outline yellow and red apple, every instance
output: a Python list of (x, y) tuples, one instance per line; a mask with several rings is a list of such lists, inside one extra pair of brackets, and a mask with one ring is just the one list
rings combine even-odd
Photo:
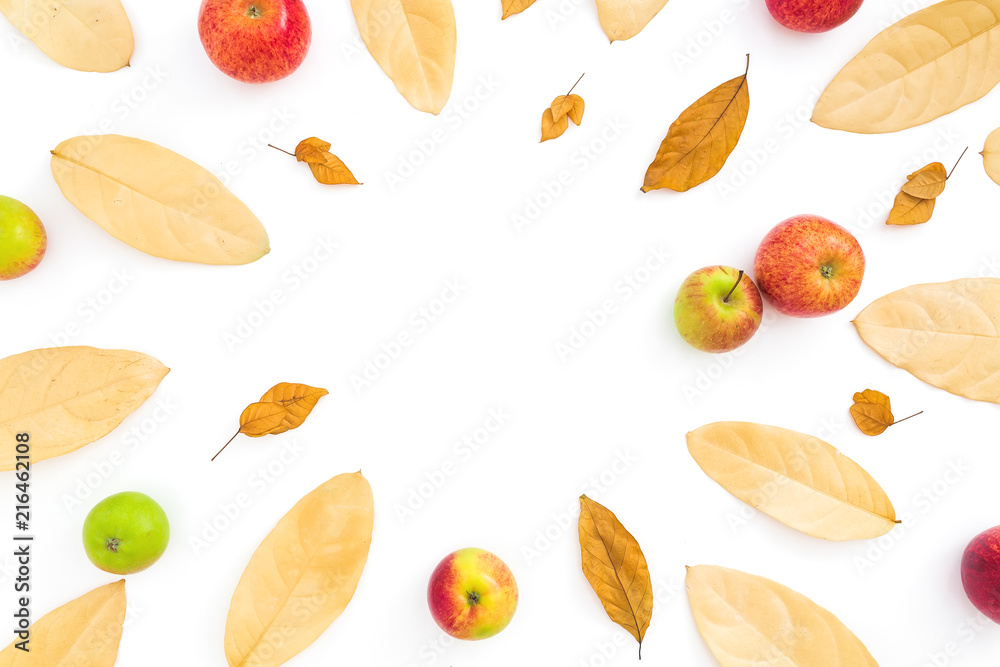
[(0, 280), (9, 280), (25, 275), (36, 267), (41, 261), (47, 246), (47, 236), (43, 225), (32, 209), (15, 199), (0, 195)]
[(825, 218), (815, 215), (799, 215), (783, 221), (770, 230), (757, 249), (754, 264), (754, 277), (761, 292), (769, 303), (783, 314), (800, 317), (816, 317), (839, 311), (853, 300), (860, 289), (865, 268), (865, 256), (858, 241), (848, 230)]
[(970, 542), (965, 551), (961, 563), (961, 576), (965, 592), (975, 607), (982, 613), (996, 623), (1000, 623), (1000, 525), (978, 535)]
[(674, 317), (676, 328), (683, 339), (697, 349), (708, 352), (719, 353), (730, 351), (739, 347), (748, 341), (758, 329), (761, 323), (763, 308), (760, 294), (753, 282), (744, 272), (728, 266), (709, 266), (695, 271), (686, 278), (678, 291), (674, 305)]
[(199, 36), (210, 60), (224, 73), (237, 80), (250, 83), (264, 83), (278, 80), (288, 76), (297, 69), (305, 57), (311, 42), (311, 22), (302, 0), (204, 0), (200, 8), (198, 19)]
[(449, 554), (437, 565), (430, 578), (427, 590), (427, 598), (432, 617), (441, 629), (453, 637), (465, 640), (479, 640), (494, 636), (508, 626), (515, 612), (518, 601), (518, 590), (513, 574), (505, 563), (493, 553), (477, 548), (464, 548)]
[(846, 22), (856, 13), (864, 0), (766, 0), (767, 7), (774, 19), (787, 28), (801, 32), (813, 33), (826, 32)]

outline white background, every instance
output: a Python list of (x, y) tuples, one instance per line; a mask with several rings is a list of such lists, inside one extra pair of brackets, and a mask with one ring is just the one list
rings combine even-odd
[[(163, 4), (129, 1), (137, 45), (130, 69), (97, 76), (59, 68), (5, 22), (0, 28), (0, 84), (4, 93), (0, 191), (33, 206), (49, 230), (49, 253), (32, 275), (4, 285), (0, 357), (58, 343), (142, 350), (173, 368), (152, 399), (109, 436), (71, 455), (38, 464), (34, 478), (34, 612), (36, 617), (114, 578), (92, 567), (78, 535), (89, 507), (113, 492), (138, 489), (158, 499), (171, 518), (172, 544), (156, 567), (128, 578), (129, 617), (118, 665), (224, 664), (223, 633), (231, 593), (255, 546), (298, 498), (335, 474), (361, 469), (375, 489), (376, 526), (370, 558), (354, 600), (339, 620), (290, 665), (636, 664), (635, 646), (606, 616), (582, 574), (575, 522), (576, 497), (584, 491), (616, 512), (643, 546), (659, 596), (642, 654), (650, 664), (715, 665), (695, 628), (683, 590), (684, 565), (719, 564), (775, 578), (838, 614), (884, 665), (992, 665), (1000, 648), (999, 628), (977, 625), (958, 578), (960, 555), (971, 536), (999, 522), (997, 408), (939, 391), (892, 367), (863, 345), (849, 322), (860, 308), (885, 293), (912, 284), (1000, 273), (999, 188), (986, 177), (977, 152), (998, 121), (999, 93), (923, 127), (883, 136), (850, 135), (804, 123), (825, 83), (881, 28), (927, 2), (870, 0), (850, 23), (824, 36), (792, 34), (772, 21), (761, 0), (673, 0), (636, 39), (608, 46), (591, 0), (545, 0), (501, 24), (499, 2), (457, 2), (458, 60), (451, 102), (438, 118), (409, 108), (361, 45), (348, 1), (312, 2), (313, 46), (303, 66), (287, 80), (257, 87), (232, 81), (211, 66), (196, 36), (196, 3)], [(106, 118), (113, 131), (161, 143), (224, 176), (269, 230), (273, 251), (248, 267), (210, 267), (151, 258), (109, 236), (64, 201), (50, 175), (48, 151), (65, 138), (94, 132)], [(827, 543), (751, 513), (701, 472), (685, 451), (685, 432), (715, 420), (752, 420), (820, 435), (869, 470), (911, 523), (877, 542)], [(868, 258), (868, 271), (859, 298), (840, 314), (807, 321), (770, 314), (765, 328), (737, 354), (710, 357), (683, 344), (672, 327), (672, 299), (682, 278), (701, 266), (721, 263), (749, 269), (759, 238), (780, 219), (806, 212), (824, 215), (856, 231)], [(717, 178), (687, 193), (639, 193), (643, 173), (673, 119), (704, 92), (743, 72), (745, 52), (752, 52), (750, 119), (738, 148)], [(444, 645), (424, 600), (426, 579), (441, 556), (461, 546), (481, 546), (505, 558), (520, 583), (521, 605), (509, 629), (487, 642)], [(279, 380), (304, 382), (330, 389), (304, 427), (279, 437), (237, 440), (214, 464), (208, 458), (233, 434), (242, 408)], [(906, 173), (936, 158), (949, 166), (970, 145), (929, 225), (887, 229), (887, 206)], [(287, 149), (311, 134), (328, 139), (365, 186), (321, 187), (293, 158), (250, 144), (266, 138)], [(848, 419), (851, 395), (867, 386), (890, 393), (897, 416), (926, 411), (877, 438), (866, 438)], [(538, 144), (541, 111), (584, 72), (585, 120), (556, 141)], [(359, 393), (350, 379), (403, 331), (415, 341)], [(577, 352), (562, 359), (556, 349), (607, 298), (618, 308)], [(453, 448), (500, 407), (511, 419), (470, 458)], [(410, 318), (438, 296), (449, 279), (466, 288), (424, 332)], [(239, 345), (225, 339), (276, 289), (285, 300)], [(457, 469), (404, 521), (397, 512), (449, 461)], [(253, 501), (217, 535), (208, 527), (241, 492)], [(518, 230), (511, 218), (531, 202), (547, 204), (531, 225)], [(9, 555), (3, 563), (4, 617), (13, 610)], [(572, 180), (554, 200), (541, 195), (563, 169)], [(644, 274), (651, 247), (670, 254), (666, 267)], [(327, 237), (340, 246), (326, 262), (307, 261)], [(12, 516), (13, 477), (3, 475), (2, 516)], [(421, 163), (393, 189), (386, 180), (403, 162)], [(628, 274), (647, 279), (638, 290), (615, 289)], [(414, 152), (435, 136), (444, 138), (429, 156)], [(115, 271), (127, 275), (126, 289), (110, 294)], [(289, 276), (306, 266), (314, 271), (298, 286)]]

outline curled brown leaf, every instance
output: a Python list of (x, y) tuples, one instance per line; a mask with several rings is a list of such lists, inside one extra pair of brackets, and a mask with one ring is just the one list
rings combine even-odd
[(342, 160), (330, 152), (331, 144), (316, 137), (311, 137), (300, 141), (293, 153), (269, 144), (272, 148), (296, 157), (297, 161), (307, 163), (315, 179), (320, 183), (328, 185), (357, 185), (361, 184)]
[(890, 400), (888, 396), (876, 390), (866, 389), (862, 392), (855, 393), (853, 398), (854, 402), (850, 409), (851, 415), (859, 429), (868, 436), (875, 436), (881, 434), (891, 426), (910, 418), (919, 415), (922, 411), (898, 421), (896, 421), (891, 410)]

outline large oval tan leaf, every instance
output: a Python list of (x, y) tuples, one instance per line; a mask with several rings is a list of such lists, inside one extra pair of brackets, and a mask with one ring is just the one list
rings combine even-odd
[(83, 665), (90, 667), (112, 667), (116, 661), (126, 610), (125, 580), (100, 587), (48, 613), (32, 624), (28, 646), (30, 651), (26, 652), (15, 647), (17, 640), (0, 652), (0, 667), (77, 667)]
[(353, 596), (367, 560), (373, 527), (373, 496), (367, 480), (359, 473), (337, 475), (305, 496), (284, 516), (256, 550), (240, 579), (230, 605), (225, 634), (225, 652), (230, 667), (275, 667), (282, 664), (311, 644), (343, 611)]
[(0, 10), (6, 18), (47, 55), (61, 65), (77, 70), (92, 72), (112, 72), (128, 65), (133, 51), (134, 41), (131, 24), (119, 0), (0, 0)]
[(984, 161), (984, 167), (988, 176), (996, 183), (1000, 186), (1000, 127), (990, 133), (985, 141), (984, 148), (981, 154)]
[(599, 20), (603, 29), (611, 42), (630, 39), (639, 33), (659, 12), (666, 4), (668, 0), (596, 0)]
[(735, 496), (766, 514), (809, 535), (835, 541), (874, 538), (889, 532), (895, 526), (895, 511), (885, 492), (861, 467), (824, 441), (809, 435), (777, 427), (744, 422), (716, 422), (701, 427), (687, 434), (689, 452), (704, 472)]
[(181, 155), (148, 141), (117, 135), (78, 136), (63, 142), (52, 151), (51, 170), (63, 195), (84, 214), (116, 238), (148, 254), (168, 259), (209, 264), (245, 264), (263, 257), (269, 250), (268, 234), (254, 214), (211, 173)]
[(407, 101), (416, 109), (435, 114), (440, 113), (450, 96), (454, 74), (457, 38), (455, 16), (451, 0), (350, 0), (361, 36), (372, 56)]
[(722, 567), (702, 565), (688, 568), (686, 586), (689, 600), (699, 632), (722, 667), (877, 667), (877, 663), (865, 646), (837, 617), (798, 592), (765, 578)]
[(108, 434), (153, 393), (169, 369), (152, 357), (128, 350), (107, 350), (81, 346), (40, 349), (0, 359), (0, 470), (13, 470), (15, 458), (15, 435), (24, 432), (30, 435), (32, 463), (71, 452)]
[(880, 33), (836, 75), (817, 102), (812, 120), (823, 127), (861, 133), (882, 133), (900, 130), (928, 122), (983, 97), (1000, 81), (1000, 0), (944, 0), (904, 18)]
[(884, 296), (866, 307), (853, 321), (863, 340), (889, 362), (909, 372), (921, 380), (955, 394), (977, 400), (1000, 403), (1000, 278), (976, 278), (933, 284), (915, 285)]

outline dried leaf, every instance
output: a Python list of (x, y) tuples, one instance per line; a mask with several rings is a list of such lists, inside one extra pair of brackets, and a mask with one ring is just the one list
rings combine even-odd
[(568, 115), (570, 119), (578, 126), (581, 124), (585, 107), (585, 103), (582, 97), (576, 94), (571, 94), (567, 95), (561, 95), (555, 98), (550, 106), (554, 118), (558, 118)]
[(837, 541), (874, 538), (889, 532), (895, 526), (895, 511), (887, 495), (868, 473), (829, 444), (812, 436), (781, 428), (744, 422), (717, 422), (701, 427), (687, 435), (689, 452), (706, 474), (739, 499), (793, 528), (815, 537)]
[(931, 218), (935, 205), (936, 199), (919, 199), (901, 190), (897, 195), (886, 222), (887, 225), (912, 225), (925, 223)]
[(557, 138), (563, 134), (568, 127), (569, 121), (568, 115), (564, 115), (557, 120), (554, 119), (551, 106), (543, 112), (541, 127), (541, 142)]
[(870, 389), (866, 389), (861, 392), (856, 392), (853, 396), (854, 403), (868, 403), (882, 406), (891, 411), (891, 402), (889, 397), (880, 391)]
[(533, 4), (537, 0), (501, 0), (503, 13), (502, 20), (514, 15), (522, 12)]
[(17, 639), (0, 653), (0, 667), (68, 667), (78, 665), (90, 667), (112, 667), (116, 661), (126, 609), (125, 579), (102, 586), (48, 613), (32, 624), (30, 632), (29, 653), (16, 648)]
[(84, 214), (116, 238), (141, 251), (162, 258), (208, 264), (245, 264), (263, 257), (269, 250), (268, 236), (260, 222), (247, 207), (228, 190), (217, 177), (183, 156), (150, 142), (118, 135), (79, 136), (63, 142), (52, 151), (52, 173), (63, 195)]
[(26, 432), (30, 437), (32, 463), (72, 452), (107, 435), (150, 397), (169, 370), (156, 359), (136, 352), (85, 347), (60, 347), (35, 350), (0, 359), (0, 470), (13, 470), (15, 463), (15, 435)]
[(639, 33), (659, 12), (666, 4), (668, 0), (596, 0), (599, 19), (602, 27), (611, 42), (630, 39)]
[(371, 488), (367, 480), (359, 473), (337, 475), (305, 496), (283, 517), (255, 551), (241, 577), (231, 601), (225, 629), (225, 653), (230, 667), (277, 667), (307, 647), (338, 618), (353, 597), (367, 560), (372, 536), (374, 508)]
[(65, 67), (86, 72), (113, 72), (128, 65), (133, 51), (134, 43), (133, 31), (127, 15), (119, 0), (0, 0), (0, 12), (19, 30), (52, 59)]
[(351, 0), (352, 8), (363, 40), (372, 56), (407, 101), (416, 109), (435, 114), (440, 113), (450, 96), (454, 74), (457, 38), (455, 16), (451, 0)]
[(239, 431), (212, 457), (213, 461), (238, 435), (243, 434), (252, 437), (280, 434), (300, 426), (307, 418), (321, 397), (328, 394), (327, 390), (298, 383), (279, 383), (266, 392), (258, 402), (249, 405), (241, 414)]
[(702, 565), (688, 568), (686, 582), (688, 596), (699, 632), (722, 667), (774, 666), (787, 667), (878, 667), (877, 663), (863, 644), (838, 618), (803, 595), (769, 579), (722, 567)]
[(750, 101), (747, 78), (749, 63), (748, 56), (746, 73), (715, 88), (686, 109), (670, 127), (667, 135), (659, 147), (655, 158), (646, 171), (642, 192), (666, 187), (681, 193), (710, 179), (719, 172), (738, 143), (747, 119)]
[(333, 185), (340, 184), (360, 184), (349, 169), (340, 158), (329, 152), (331, 144), (315, 137), (311, 137), (300, 142), (296, 147), (294, 154), (298, 161), (307, 163), (317, 181), (323, 184)]
[(652, 615), (653, 593), (646, 561), (637, 541), (625, 528), (611, 511), (583, 495), (580, 499), (579, 535), (582, 554), (583, 571), (588, 581), (600, 599), (611, 620), (627, 630), (639, 643), (639, 653), (641, 658), (641, 645)]
[(944, 191), (946, 182), (948, 178), (948, 174), (943, 164), (939, 162), (933, 162), (910, 174), (907, 178), (907, 182), (902, 186), (901, 191), (918, 199), (933, 199), (941, 195)]
[(995, 48), (1000, 36), (1000, 0), (943, 0), (908, 16), (881, 32), (835, 76), (818, 101), (811, 120), (824, 127), (860, 133), (882, 133), (900, 130), (928, 122), (983, 97), (1000, 81), (1000, 49)]
[(955, 394), (976, 400), (1000, 403), (1000, 278), (977, 278), (911, 286), (882, 297), (865, 308), (853, 321), (863, 340), (886, 360), (930, 384)]
[(881, 434), (894, 423), (894, 418), (890, 410), (883, 405), (862, 402), (851, 405), (850, 412), (858, 428), (867, 435), (874, 436)]
[(992, 181), (1000, 185), (1000, 127), (990, 133), (985, 141), (984, 148), (981, 154), (983, 157), (985, 171)]

